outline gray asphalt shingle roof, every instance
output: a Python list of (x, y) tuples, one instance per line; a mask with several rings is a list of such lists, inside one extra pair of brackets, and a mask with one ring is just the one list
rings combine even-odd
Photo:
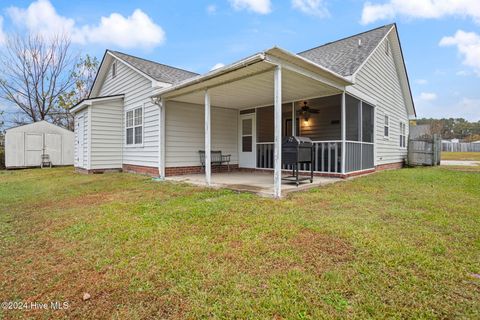
[(158, 81), (174, 84), (180, 82), (198, 75), (197, 73), (192, 72), (174, 67), (162, 64), (130, 55), (116, 51), (111, 51), (114, 55), (130, 64), (134, 67), (146, 74), (152, 78)]
[[(350, 76), (357, 70), (388, 32), (395, 24), (390, 24), (375, 29), (325, 44), (299, 53), (299, 55), (316, 63), (334, 72), (343, 76)], [(358, 44), (361, 39), (361, 45)]]

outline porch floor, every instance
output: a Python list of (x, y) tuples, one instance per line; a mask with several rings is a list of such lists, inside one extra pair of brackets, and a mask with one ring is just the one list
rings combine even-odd
[[(262, 196), (273, 197), (273, 173), (265, 172), (247, 172), (235, 171), (237, 172), (219, 173), (212, 173), (212, 187), (217, 188), (225, 188), (237, 191), (254, 193)], [(302, 181), (298, 187), (294, 182), (282, 181), (282, 197), (291, 192), (300, 191), (333, 183), (344, 180), (339, 178), (325, 177), (313, 177), (313, 184), (308, 181)], [(174, 176), (165, 178), (168, 181), (184, 182), (205, 187), (205, 174), (192, 174), (190, 175)], [(284, 174), (283, 176), (288, 176), (288, 174)]]

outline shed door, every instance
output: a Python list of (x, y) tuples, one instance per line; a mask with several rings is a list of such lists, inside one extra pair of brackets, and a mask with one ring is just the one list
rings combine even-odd
[(43, 152), (43, 147), (44, 141), (42, 133), (25, 133), (25, 166), (40, 166), (41, 162), (41, 156)]
[(45, 133), (45, 154), (48, 154), (52, 163), (52, 165), (61, 165), (63, 164), (62, 157), (62, 138), (60, 134)]

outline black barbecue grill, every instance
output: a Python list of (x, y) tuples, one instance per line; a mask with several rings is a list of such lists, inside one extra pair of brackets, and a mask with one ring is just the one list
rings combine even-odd
[[(282, 144), (282, 163), (284, 166), (291, 166), (292, 170), (292, 176), (284, 177), (283, 180), (291, 181), (296, 182), (297, 187), (300, 181), (310, 180), (311, 184), (313, 181), (313, 144), (311, 139), (307, 137), (290, 136), (284, 138)], [(310, 177), (299, 178), (299, 168), (300, 164), (310, 164)]]

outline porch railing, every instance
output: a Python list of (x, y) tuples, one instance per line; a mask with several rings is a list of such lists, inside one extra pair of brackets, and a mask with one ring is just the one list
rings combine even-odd
[[(313, 165), (314, 171), (324, 173), (341, 173), (342, 141), (338, 140), (332, 140), (330, 141), (313, 141), (314, 149)], [(346, 173), (351, 172), (369, 169), (374, 167), (374, 148), (373, 143), (369, 143), (352, 141), (346, 141)], [(257, 168), (266, 168), (273, 169), (274, 165), (274, 142), (267, 142), (265, 143), (257, 143)], [(299, 170), (310, 170), (310, 164), (302, 164)], [(292, 167), (283, 165), (283, 169), (290, 169)]]
[[(341, 141), (336, 140), (334, 141), (314, 141), (314, 150), (313, 165), (314, 171), (330, 173), (341, 173), (341, 149), (342, 145)], [(274, 156), (274, 143), (269, 142), (267, 143), (257, 143), (257, 168), (273, 168)], [(310, 170), (310, 164), (301, 164), (299, 170)], [(291, 169), (290, 165), (285, 166), (284, 164), (283, 169)]]
[(346, 167), (345, 172), (351, 172), (365, 170), (374, 168), (374, 144), (372, 143), (353, 141), (346, 141), (346, 154), (345, 165)]

